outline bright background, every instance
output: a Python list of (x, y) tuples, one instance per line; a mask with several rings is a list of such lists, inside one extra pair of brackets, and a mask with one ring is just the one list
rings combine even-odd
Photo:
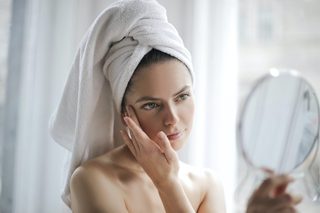
[[(212, 168), (219, 175), (224, 185), (228, 212), (234, 212), (240, 208), (234, 201), (234, 191), (239, 180), (238, 175), (245, 167), (237, 156), (236, 145), (236, 119), (238, 106), (242, 101), (255, 80), (272, 67), (282, 67), (298, 69), (309, 79), (319, 94), (320, 88), (319, 58), (320, 54), (320, 2), (313, 0), (223, 0), (159, 0), (167, 9), (168, 17), (180, 33), (187, 47), (191, 51), (196, 75), (196, 118), (190, 142), (179, 154), (183, 160), (196, 166)], [(48, 134), (48, 119), (60, 99), (73, 57), (82, 36), (95, 17), (114, 0), (0, 0), (0, 163), (0, 193), (0, 212), (31, 213), (68, 212), (60, 198), (60, 193), (63, 187), (65, 174), (65, 163), (68, 158), (68, 152), (54, 142)]]

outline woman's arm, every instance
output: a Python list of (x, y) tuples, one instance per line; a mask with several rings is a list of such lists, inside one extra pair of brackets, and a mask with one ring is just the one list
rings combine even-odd
[(175, 212), (178, 213), (195, 213), (195, 212), (185, 193), (183, 188), (178, 179), (174, 180), (172, 180), (165, 183), (160, 184), (156, 185), (157, 188), (161, 199), (165, 208), (166, 212), (167, 213)]
[(71, 205), (73, 213), (86, 213), (93, 212), (97, 213), (116, 212), (128, 212), (124, 201), (118, 188), (109, 180), (104, 177), (102, 173), (92, 166), (81, 166), (75, 170), (71, 178), (71, 183), (70, 187), (71, 191)]

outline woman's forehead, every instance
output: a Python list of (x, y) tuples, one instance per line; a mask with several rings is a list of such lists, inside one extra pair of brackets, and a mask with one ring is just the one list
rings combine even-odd
[(187, 86), (192, 87), (192, 81), (191, 76), (187, 68), (184, 64), (177, 60), (171, 60), (169, 61), (161, 62), (153, 64), (149, 66), (142, 68), (138, 72), (133, 82), (133, 91), (142, 95), (152, 95), (159, 94), (168, 95), (176, 93), (183, 88)]

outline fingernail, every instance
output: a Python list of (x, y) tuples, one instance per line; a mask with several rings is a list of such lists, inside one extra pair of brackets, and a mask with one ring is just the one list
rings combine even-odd
[(123, 118), (126, 124), (128, 125), (128, 117), (126, 116)]
[(301, 196), (297, 195), (295, 196), (293, 196), (292, 199), (293, 203), (297, 204), (301, 202), (303, 198)]
[(273, 170), (266, 167), (261, 167), (261, 169), (269, 175), (272, 176), (274, 175), (274, 171)]
[(126, 130), (127, 134), (130, 139), (132, 139), (131, 133), (129, 128), (127, 126)]
[(289, 183), (293, 182), (295, 179), (293, 177), (286, 174), (284, 175), (282, 175), (287, 181)]

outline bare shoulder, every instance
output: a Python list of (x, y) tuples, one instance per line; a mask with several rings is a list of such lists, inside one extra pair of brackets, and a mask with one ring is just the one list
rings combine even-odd
[(202, 194), (201, 199), (201, 203), (198, 209), (197, 213), (208, 213), (206, 212), (214, 213), (216, 212), (221, 213), (225, 212), (225, 206), (223, 186), (221, 181), (218, 175), (213, 171), (209, 169), (202, 168), (198, 168), (182, 163), (180, 163), (183, 172), (186, 172), (194, 185), (200, 189)]
[(86, 184), (92, 186), (100, 185), (101, 183), (105, 184), (112, 183), (115, 175), (115, 172), (113, 168), (114, 166), (111, 160), (110, 159), (110, 154), (105, 155), (97, 157), (86, 162), (77, 168), (74, 172), (71, 178), (71, 187), (75, 186), (76, 187), (80, 184)]
[(71, 204), (73, 212), (89, 212), (110, 211), (125, 212), (126, 208), (123, 199), (122, 193), (117, 183), (116, 173), (111, 162), (105, 161), (104, 158), (99, 157), (89, 161), (77, 168), (74, 172), (71, 178), (70, 186), (71, 194)]
[(103, 164), (100, 162), (96, 160), (92, 160), (92, 161), (87, 162), (76, 169), (72, 175), (71, 180), (71, 189), (80, 185), (82, 186), (87, 185), (93, 187), (102, 183), (110, 182), (111, 178), (107, 178), (109, 177), (111, 173), (106, 171), (110, 169), (108, 169), (108, 164)]
[(180, 163), (182, 172), (188, 176), (191, 180), (197, 184), (198, 183), (204, 185), (204, 186), (206, 189), (208, 185), (210, 185), (214, 187), (221, 187), (221, 181), (218, 175), (212, 170), (205, 168), (199, 168), (189, 165), (185, 163), (182, 162)]

